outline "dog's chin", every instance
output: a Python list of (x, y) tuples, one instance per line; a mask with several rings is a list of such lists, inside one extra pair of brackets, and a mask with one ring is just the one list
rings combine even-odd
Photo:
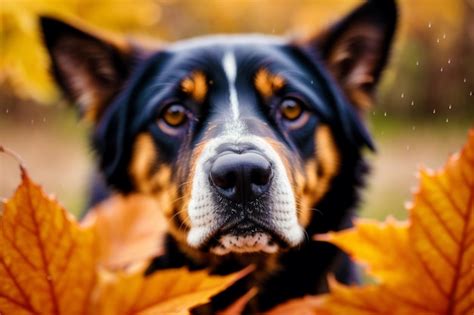
[(245, 254), (248, 253), (260, 253), (274, 254), (280, 249), (279, 245), (269, 233), (263, 232), (256, 232), (250, 234), (242, 235), (226, 234), (222, 235), (209, 247), (209, 251), (217, 255), (225, 255), (231, 253)]

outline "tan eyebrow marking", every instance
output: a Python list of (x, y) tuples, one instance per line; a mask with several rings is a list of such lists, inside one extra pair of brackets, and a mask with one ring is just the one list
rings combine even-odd
[(195, 101), (199, 102), (203, 102), (206, 96), (208, 89), (206, 78), (203, 72), (197, 71), (192, 73), (189, 77), (185, 78), (181, 83), (181, 87), (182, 91), (191, 96)]
[(282, 76), (270, 73), (267, 69), (261, 68), (256, 74), (254, 83), (257, 90), (263, 97), (269, 97), (282, 88), (285, 84), (285, 80)]

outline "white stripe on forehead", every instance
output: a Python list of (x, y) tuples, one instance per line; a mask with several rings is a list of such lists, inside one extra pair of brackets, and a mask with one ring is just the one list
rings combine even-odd
[(237, 72), (237, 68), (235, 56), (232, 51), (227, 51), (222, 59), (222, 63), (225, 74), (226, 74), (229, 85), (229, 98), (233, 115), (234, 120), (237, 120), (239, 117), (239, 106), (236, 88), (235, 83)]

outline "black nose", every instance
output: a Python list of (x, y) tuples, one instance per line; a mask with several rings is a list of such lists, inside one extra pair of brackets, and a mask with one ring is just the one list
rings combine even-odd
[(211, 167), (210, 174), (211, 181), (220, 194), (231, 200), (240, 203), (244, 203), (255, 199), (267, 191), (269, 188), (272, 176), (272, 168), (270, 162), (264, 157), (258, 153), (248, 152), (240, 154), (228, 151), (222, 153), (214, 162)]

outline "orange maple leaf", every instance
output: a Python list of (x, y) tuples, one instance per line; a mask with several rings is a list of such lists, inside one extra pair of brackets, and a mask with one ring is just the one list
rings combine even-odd
[(133, 263), (145, 261), (151, 258), (162, 254), (164, 237), (167, 230), (167, 221), (154, 198), (136, 194), (132, 194), (127, 196), (116, 195), (106, 200), (90, 210), (82, 222), (82, 226), (92, 226), (97, 236), (98, 252), (98, 260), (99, 264), (110, 269), (121, 269)]
[(81, 314), (86, 313), (86, 308), (89, 303), (91, 292), (96, 282), (96, 259), (94, 253), (94, 235), (90, 229), (81, 228), (67, 212), (56, 202), (47, 196), (38, 185), (34, 184), (22, 168), (22, 182), (12, 198), (6, 202), (0, 220), (0, 314)]
[(133, 314), (171, 314), (175, 315), (182, 314), (188, 314), (191, 307), (208, 302), (210, 297), (225, 289), (231, 284), (251, 271), (251, 266), (235, 274), (227, 276), (209, 276), (206, 271), (189, 272), (185, 268), (165, 270), (155, 273), (148, 277), (143, 277), (143, 270), (140, 266), (134, 273), (125, 272), (115, 273), (101, 272), (100, 282), (98, 288), (99, 295), (104, 297), (96, 301), (93, 309), (102, 315)]
[(436, 172), (425, 170), (420, 171), (420, 187), (414, 195), (414, 202), (408, 206), (409, 214), (409, 222), (398, 222), (389, 217), (384, 224), (371, 220), (358, 220), (354, 228), (340, 232), (327, 234), (316, 239), (328, 241), (340, 247), (356, 260), (367, 267), (367, 272), (378, 280), (378, 284), (359, 287), (344, 286), (330, 278), (331, 293), (320, 297), (309, 297), (291, 301), (274, 309), (272, 314), (422, 314), (474, 314), (474, 130), (470, 130), (468, 142), (461, 152), (452, 156), (443, 169)]
[[(209, 276), (206, 271), (190, 272), (183, 268), (156, 272), (148, 277), (143, 276), (147, 261), (130, 261), (130, 252), (126, 252), (125, 261), (134, 263), (127, 270), (114, 271), (103, 268), (109, 263), (116, 267), (115, 256), (122, 265), (124, 259), (118, 255), (117, 245), (105, 246), (98, 241), (98, 236), (103, 236), (112, 242), (118, 242), (110, 235), (110, 225), (125, 219), (102, 214), (89, 221), (91, 227), (81, 227), (72, 216), (28, 177), (25, 169), (21, 166), (22, 182), (12, 198), (4, 203), (4, 210), (0, 215), (0, 314), (92, 314), (103, 315), (172, 313), (177, 314), (188, 314), (191, 307), (207, 302), (211, 296), (216, 294), (250, 272), (250, 268), (225, 277)], [(148, 254), (156, 249), (147, 241), (143, 242), (140, 238), (121, 236), (128, 244), (137, 245)], [(132, 201), (137, 201), (139, 197), (126, 200), (124, 207)], [(119, 210), (116, 215), (121, 216), (127, 211)], [(138, 205), (148, 204), (142, 200)], [(125, 229), (124, 234), (134, 229)], [(142, 222), (137, 219), (130, 223)], [(106, 227), (97, 227), (102, 223)], [(132, 235), (138, 236), (135, 230)], [(0, 145), (0, 151), (5, 151)], [(154, 233), (147, 233), (148, 237)]]

